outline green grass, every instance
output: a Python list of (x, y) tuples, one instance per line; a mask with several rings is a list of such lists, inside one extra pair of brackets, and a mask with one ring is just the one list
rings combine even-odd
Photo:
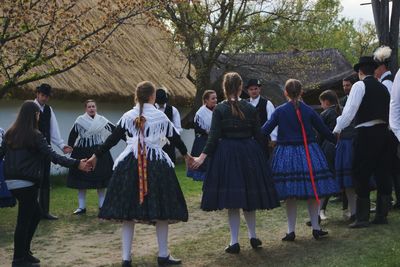
[[(278, 208), (271, 211), (257, 212), (257, 234), (264, 243), (263, 249), (257, 251), (251, 250), (247, 237), (245, 224), (242, 219), (240, 242), (242, 249), (240, 255), (228, 255), (222, 251), (229, 241), (229, 229), (226, 222), (226, 211), (208, 213), (199, 211), (199, 205), (202, 183), (186, 178), (184, 166), (180, 163), (176, 169), (180, 184), (187, 200), (191, 217), (187, 224), (181, 223), (170, 227), (177, 231), (190, 224), (195, 225), (203, 223), (201, 227), (185, 233), (180, 239), (170, 241), (170, 251), (177, 257), (182, 258), (185, 266), (322, 266), (326, 267), (341, 266), (400, 266), (400, 211), (392, 211), (389, 216), (390, 225), (372, 226), (366, 229), (348, 229), (346, 223), (341, 218), (341, 204), (328, 204), (328, 211), (329, 220), (324, 222), (322, 226), (329, 231), (329, 236), (326, 240), (316, 241), (311, 238), (311, 229), (304, 225), (308, 215), (306, 207), (304, 202), (299, 202), (296, 233), (297, 237), (295, 242), (285, 243), (280, 240), (286, 231), (286, 214), (284, 208)], [(86, 216), (74, 216), (70, 214), (77, 206), (77, 191), (65, 187), (65, 177), (52, 177), (51, 211), (61, 217), (59, 221), (53, 222), (42, 221), (34, 239), (36, 247), (47, 247), (52, 245), (55, 238), (59, 238), (58, 234), (62, 233), (66, 240), (74, 237), (74, 235), (89, 236), (95, 232), (111, 234), (117, 233), (120, 225), (116, 223), (99, 222), (97, 218), (97, 196), (95, 190), (88, 190), (87, 205), (88, 210)], [(13, 232), (16, 218), (17, 208), (0, 209), (0, 266), (7, 266), (12, 253)], [(156, 266), (154, 252), (140, 256), (134, 256), (134, 266)], [(65, 266), (89, 266), (84, 259), (73, 259)], [(41, 256), (45, 255), (42, 266), (54, 266), (46, 265), (46, 261), (57, 263), (57, 255), (47, 255), (42, 252)], [(119, 266), (119, 261), (111, 261), (103, 256), (101, 266)], [(119, 252), (119, 235), (117, 240), (110, 244), (110, 248)], [(139, 250), (144, 247), (139, 247), (140, 236), (134, 242), (134, 248)], [(89, 246), (84, 248), (92, 253), (96, 252), (96, 246)], [(150, 236), (155, 239), (155, 231), (149, 227)], [(68, 253), (68, 247), (63, 247), (58, 253)], [(138, 227), (137, 231), (141, 233), (147, 229)]]

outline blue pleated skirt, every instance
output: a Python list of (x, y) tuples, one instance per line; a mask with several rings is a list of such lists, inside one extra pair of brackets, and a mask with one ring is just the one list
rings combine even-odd
[(263, 209), (272, 209), (279, 206), (279, 202), (268, 162), (258, 142), (251, 138), (244, 139), (221, 139), (213, 155), (209, 161), (205, 180), (203, 186), (203, 192), (201, 206), (202, 210), (209, 211), (227, 209), (242, 209), (248, 211)]
[[(272, 168), (273, 176), (278, 194), (280, 200), (290, 199), (288, 198), (305, 199), (313, 198), (315, 197), (308, 167), (304, 145), (278, 145), (275, 150), (272, 162)], [(329, 170), (326, 159), (320, 147), (315, 143), (310, 143), (309, 148), (316, 187), (319, 197), (329, 196), (338, 193), (340, 190), (337, 182)]]
[(336, 177), (339, 184), (340, 188), (344, 189), (345, 188), (349, 188), (353, 187), (352, 174), (351, 176), (352, 171), (353, 149), (353, 139), (340, 139), (337, 144), (336, 149), (335, 163)]

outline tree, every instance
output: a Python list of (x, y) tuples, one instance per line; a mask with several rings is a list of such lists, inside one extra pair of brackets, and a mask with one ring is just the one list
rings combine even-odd
[(373, 11), (376, 30), (380, 45), (385, 45), (389, 46), (392, 50), (391, 60), (390, 67), (393, 73), (396, 73), (398, 68), (398, 57), (399, 35), (400, 11), (400, 1), (392, 1), (392, 12), (389, 18), (389, 0), (372, 0), (371, 2)]
[(149, 24), (157, 23), (150, 12), (154, 8), (159, 6), (159, 1), (129, 0), (89, 0), (32, 0), (28, 1), (22, 0), (0, 0), (0, 98), (11, 92), (14, 88), (54, 75), (64, 72), (83, 62), (92, 54), (98, 51), (116, 30), (123, 24), (128, 22), (132, 24), (140, 23), (132, 19), (141, 15), (146, 18)]
[[(189, 114), (183, 121), (184, 126), (190, 125), (197, 108), (202, 105), (202, 95), (204, 91), (210, 88), (210, 74), (213, 67), (218, 64), (218, 59), (222, 53), (230, 52), (234, 54), (241, 51), (247, 51), (254, 48), (253, 43), (254, 38), (247, 35), (252, 27), (256, 27), (261, 24), (267, 23), (271, 23), (279, 18), (290, 19), (293, 15), (286, 12), (290, 4), (283, 0), (243, 0), (239, 1), (229, 0), (213, 0), (209, 1), (187, 0), (183, 0), (173, 3), (164, 3), (163, 9), (159, 10), (157, 16), (164, 21), (165, 24), (171, 27), (175, 37), (175, 42), (179, 44), (189, 60), (187, 77), (195, 84), (197, 90), (194, 102), (193, 108)], [(192, 64), (195, 69), (195, 78), (191, 69)], [(256, 16), (261, 19), (255, 20)]]

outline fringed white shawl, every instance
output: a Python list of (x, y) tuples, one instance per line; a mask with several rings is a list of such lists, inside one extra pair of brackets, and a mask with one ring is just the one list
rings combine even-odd
[(211, 127), (212, 113), (214, 113), (210, 109), (206, 107), (206, 104), (199, 108), (199, 109), (196, 113), (194, 118), (194, 122), (196, 123), (203, 129), (208, 133), (209, 132)]
[[(164, 113), (156, 109), (153, 105), (146, 103), (143, 107), (143, 111), (142, 115), (146, 118), (144, 129), (144, 140), (146, 147), (146, 153), (149, 160), (166, 160), (170, 167), (174, 167), (174, 165), (167, 153), (162, 150), (162, 148), (168, 141), (167, 137), (172, 137), (174, 129), (178, 133), (173, 124)], [(132, 137), (127, 137), (127, 146), (123, 152), (119, 155), (114, 164), (114, 168), (128, 155), (133, 152), (135, 158), (138, 158), (138, 146), (139, 132), (135, 127), (134, 123), (136, 118), (139, 117), (139, 105), (136, 105), (133, 109), (125, 113), (117, 123), (122, 127), (128, 131)]]
[(111, 134), (112, 130), (110, 126), (109, 127), (110, 122), (104, 117), (100, 115), (96, 114), (94, 118), (86, 113), (77, 118), (74, 124), (74, 130), (79, 134), (79, 138), (76, 140), (75, 145), (79, 147), (90, 147), (104, 143), (108, 136)]

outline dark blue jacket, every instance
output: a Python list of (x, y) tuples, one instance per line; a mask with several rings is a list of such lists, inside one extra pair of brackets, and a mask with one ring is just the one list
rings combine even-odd
[[(278, 131), (277, 144), (284, 145), (299, 144), (303, 144), (303, 138), (300, 124), (298, 120), (293, 102), (289, 102), (278, 107), (267, 122), (262, 127), (263, 134), (268, 135), (272, 132), (275, 127), (278, 126)], [(314, 129), (331, 142), (336, 143), (336, 138), (323, 122), (319, 115), (310, 107), (299, 101), (299, 106), (307, 137), (308, 143), (316, 142), (316, 133)]]

